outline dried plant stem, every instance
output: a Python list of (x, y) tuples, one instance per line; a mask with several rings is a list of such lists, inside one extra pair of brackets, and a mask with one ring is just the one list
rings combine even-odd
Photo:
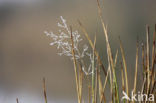
[(119, 103), (119, 98), (118, 89), (116, 77), (115, 71), (115, 67), (114, 64), (111, 50), (109, 42), (107, 30), (102, 17), (102, 11), (100, 5), (99, 0), (97, 0), (99, 14), (102, 25), (106, 40), (107, 52), (108, 58), (112, 68), (113, 78), (113, 83), (115, 90), (116, 102)]
[[(142, 86), (141, 90), (141, 94), (143, 94), (145, 87), (146, 77), (144, 77)], [(138, 102), (141, 103), (141, 102), (142, 101)]]
[(95, 85), (95, 103), (97, 103), (97, 95), (98, 89), (97, 91), (98, 87), (98, 67), (96, 67), (96, 72)]
[(142, 61), (143, 73), (143, 81), (146, 73), (145, 60), (145, 52), (144, 48), (145, 50), (144, 43), (142, 43)]
[(155, 48), (156, 34), (156, 23), (155, 25), (155, 30), (153, 36), (153, 42), (152, 55), (152, 73), (151, 80), (151, 84), (154, 85), (154, 84), (155, 72), (154, 74), (155, 70), (154, 71), (155, 67), (155, 61), (156, 59)]
[(82, 91), (83, 79), (83, 72), (81, 66), (79, 64), (79, 89), (80, 101), (82, 101)]
[[(124, 72), (122, 62), (120, 63), (121, 65), (121, 70), (122, 82), (122, 91), (125, 91), (125, 84), (124, 80), (125, 82), (124, 76)], [(125, 100), (122, 102), (125, 103)]]
[(78, 99), (78, 103), (81, 103), (79, 90), (79, 86), (78, 79), (77, 66), (76, 60), (75, 56), (74, 45), (72, 34), (72, 27), (70, 27), (71, 31), (71, 35), (72, 49), (73, 61), (74, 67), (75, 77), (76, 83), (77, 93)]
[[(129, 91), (128, 88), (129, 90), (128, 85), (128, 81), (127, 70), (127, 66), (125, 58), (125, 56), (123, 48), (122, 43), (119, 37), (120, 44), (120, 48), (122, 56), (124, 68), (125, 79), (126, 85), (126, 90), (128, 97), (129, 95)], [(127, 102), (128, 103), (128, 99)]]
[(19, 101), (17, 97), (16, 99), (16, 103), (19, 103)]
[(100, 103), (102, 103), (103, 97), (104, 96), (103, 93), (102, 87), (101, 76), (99, 72), (98, 73), (98, 77), (99, 89), (99, 93)]
[(122, 61), (121, 63), (121, 68), (122, 80), (122, 90), (125, 91), (125, 87), (124, 80), (125, 82), (124, 77), (124, 72), (122, 64)]
[(89, 75), (86, 75), (88, 88), (88, 103), (91, 103), (91, 85)]
[(88, 89), (88, 103), (91, 103), (91, 86), (89, 84)]
[(116, 67), (118, 56), (118, 49), (117, 49), (114, 62), (115, 63), (114, 66)]
[(149, 36), (149, 26), (147, 24), (146, 29), (146, 43), (147, 49), (146, 47), (147, 51), (147, 59), (146, 57), (147, 61), (147, 95), (149, 93), (150, 81), (150, 52), (149, 41), (150, 43)]
[[(94, 46), (94, 45), (89, 36), (86, 30), (83, 26), (81, 22), (78, 20), (78, 22), (85, 36), (89, 42), (90, 45), (93, 50)], [(95, 50), (94, 52), (96, 57), (98, 58), (98, 63), (101, 67), (106, 77), (107, 72), (106, 74), (106, 71), (104, 65), (103, 65), (99, 55), (97, 51)]]
[(156, 81), (155, 79), (151, 92), (152, 93), (154, 94), (154, 91), (156, 91), (155, 89), (156, 87)]
[(45, 103), (47, 103), (47, 98), (46, 89), (45, 78), (43, 78), (43, 90)]
[(95, 50), (96, 38), (96, 34), (95, 36), (94, 43), (93, 47), (94, 45), (93, 50), (93, 57), (91, 58), (93, 58), (91, 62), (92, 66), (92, 103), (95, 103), (95, 62), (94, 58), (95, 60), (94, 54)]
[[(136, 92), (136, 88), (137, 78), (138, 66), (138, 50), (139, 52), (138, 45), (138, 41), (137, 41), (136, 54), (136, 62), (135, 71), (134, 84), (133, 91), (134, 95)], [(132, 102), (135, 103), (135, 101)]]

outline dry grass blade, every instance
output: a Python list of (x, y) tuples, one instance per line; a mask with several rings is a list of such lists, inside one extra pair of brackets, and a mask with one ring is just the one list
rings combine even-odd
[(93, 58), (92, 56), (93, 60), (91, 61), (92, 67), (92, 103), (95, 103), (95, 62), (94, 58), (95, 60), (94, 54), (95, 56), (95, 52), (96, 38), (96, 34), (94, 39), (94, 43), (93, 47), (94, 45), (93, 50)]
[[(104, 103), (106, 103), (106, 99), (105, 99), (104, 91), (102, 86), (101, 75), (100, 75), (100, 72), (98, 72), (98, 83), (99, 83), (99, 98), (100, 98), (100, 101), (99, 102), (102, 103), (102, 101), (104, 101)], [(107, 79), (108, 75), (106, 76)], [(107, 73), (108, 74), (108, 73)]]
[(91, 86), (89, 84), (88, 89), (88, 103), (91, 103)]
[(81, 103), (80, 97), (79, 88), (78, 77), (77, 68), (77, 64), (75, 56), (74, 45), (72, 33), (72, 27), (70, 27), (71, 32), (71, 36), (72, 48), (73, 61), (74, 65), (75, 78), (76, 82), (77, 93), (78, 99), (78, 103)]
[(119, 103), (119, 99), (118, 88), (116, 77), (115, 67), (116, 67), (117, 58), (118, 54), (118, 49), (116, 53), (115, 60), (114, 59), (115, 63), (113, 62), (113, 58), (111, 52), (110, 46), (108, 44), (109, 50), (109, 55), (111, 59), (110, 58), (111, 67), (112, 65), (113, 79), (113, 84), (114, 92), (115, 94), (112, 93), (112, 100), (113, 98), (113, 94), (115, 97), (115, 102)]
[(110, 63), (112, 68), (113, 78), (113, 84), (115, 87), (115, 96), (118, 96), (116, 97), (115, 97), (117, 102), (119, 102), (118, 89), (116, 77), (115, 71), (115, 67), (113, 59), (111, 50), (109, 42), (108, 35), (106, 27), (102, 18), (102, 11), (100, 5), (99, 0), (97, 0), (99, 14), (103, 29), (106, 41), (107, 50), (108, 60)]
[[(144, 78), (141, 90), (141, 94), (143, 94), (145, 89), (146, 77), (144, 77)], [(138, 103), (143, 103), (141, 101)]]
[(136, 56), (136, 60), (135, 73), (134, 86), (133, 92), (135, 93), (136, 91), (136, 87), (137, 77), (138, 65), (138, 54), (139, 56), (138, 52), (139, 54), (138, 42), (137, 40), (137, 45)]
[[(116, 77), (116, 74), (114, 75), (115, 77), (115, 93), (116, 101), (118, 102), (120, 102), (116, 99), (119, 98), (118, 89)], [(116, 52), (114, 63), (114, 73), (116, 73), (116, 69), (115, 70), (117, 61), (118, 55), (118, 49)]]
[[(107, 73), (103, 87), (102, 92), (103, 90), (103, 94), (104, 94), (104, 93), (108, 79), (109, 74), (111, 70), (109, 69), (111, 68), (108, 68)], [(103, 100), (105, 98), (104, 95), (103, 96), (102, 94), (101, 100)]]
[(143, 81), (146, 73), (145, 60), (145, 52), (144, 48), (145, 50), (144, 43), (142, 43), (142, 60), (143, 72)]
[[(120, 44), (120, 48), (123, 62), (124, 68), (125, 79), (126, 85), (126, 89), (127, 95), (129, 95), (129, 91), (128, 88), (129, 90), (128, 85), (128, 79), (127, 70), (127, 66), (125, 58), (125, 56), (123, 48), (122, 43), (119, 37)], [(127, 102), (128, 102), (128, 101), (127, 100)]]
[(81, 66), (79, 64), (79, 89), (80, 101), (82, 101), (82, 89), (83, 85), (82, 87), (83, 83), (83, 72)]
[(149, 36), (149, 26), (147, 24), (146, 29), (146, 43), (147, 49), (146, 47), (147, 51), (147, 59), (146, 57), (147, 61), (147, 95), (149, 91), (150, 81), (150, 50), (149, 41), (150, 43)]
[(43, 78), (43, 90), (45, 103), (47, 103), (47, 98), (46, 89), (45, 78)]
[[(81, 22), (78, 20), (78, 22), (85, 36), (89, 42), (89, 43), (93, 50), (94, 46), (94, 45), (89, 36), (86, 30), (83, 26)], [(98, 59), (98, 62), (99, 64), (102, 68), (105, 75), (106, 77), (106, 71), (104, 65), (103, 65), (99, 55), (97, 51), (95, 49), (95, 54)]]
[[(109, 73), (111, 74), (110, 66), (108, 67), (108, 70), (107, 70), (107, 75), (106, 75), (105, 82), (104, 82), (103, 89), (102, 89), (102, 92), (103, 93), (102, 96), (100, 100), (101, 101), (100, 103), (102, 102), (101, 100), (104, 100), (104, 102), (106, 102), (105, 97), (104, 97), (104, 91), (105, 91), (106, 85), (107, 84), (107, 80), (108, 80)], [(115, 67), (117, 62), (117, 57), (118, 57), (118, 50), (117, 49), (116, 56), (115, 56)], [(111, 87), (112, 88), (112, 87)], [(112, 90), (112, 89), (111, 89)]]
[(109, 40), (108, 42), (109, 39), (108, 38), (107, 29), (104, 23), (102, 16), (102, 10), (101, 9), (99, 0), (97, 0), (98, 8), (100, 18), (102, 25), (105, 36), (108, 47), (109, 46), (110, 48), (109, 44)]
[(16, 103), (19, 103), (19, 101), (17, 97), (16, 99)]
[(100, 73), (98, 71), (98, 77), (99, 89), (99, 93), (100, 103), (102, 102), (102, 96), (103, 92), (101, 79)]
[(151, 93), (155, 94), (154, 93), (154, 91), (156, 87), (156, 80), (155, 80), (153, 85)]
[(155, 52), (155, 48), (156, 34), (156, 23), (155, 26), (155, 30), (153, 36), (153, 42), (152, 55), (152, 73), (151, 80), (152, 84), (151, 82), (152, 86), (154, 83), (155, 73), (154, 75), (155, 69), (154, 71), (155, 67), (155, 63), (154, 63), (156, 58), (154, 57), (156, 57)]
[[(145, 92), (147, 85), (147, 65), (146, 67), (147, 63), (147, 58), (146, 60), (147, 56), (147, 55), (145, 51), (145, 46), (143, 42), (142, 44), (142, 59), (143, 73), (143, 79), (142, 92), (140, 93), (145, 93), (146, 91)], [(146, 58), (145, 59), (145, 57), (146, 57)]]
[(96, 68), (96, 73), (95, 86), (95, 103), (97, 103), (97, 95), (98, 89), (97, 91), (98, 87), (97, 88), (98, 84), (98, 68)]
[(115, 62), (114, 66), (116, 67), (118, 55), (118, 49), (116, 52), (115, 59), (114, 64)]
[[(136, 49), (137, 47), (136, 52), (136, 61), (135, 72), (134, 83), (133, 92), (135, 95), (136, 91), (136, 87), (137, 79), (138, 65), (138, 55), (139, 51), (138, 46), (138, 40), (137, 42), (137, 46)], [(135, 102), (136, 101), (132, 102), (135, 103)]]
[(88, 87), (88, 103), (91, 103), (91, 83), (90, 82), (89, 75), (86, 75)]
[(121, 70), (122, 82), (122, 90), (125, 91), (125, 85), (124, 80), (125, 82), (124, 77), (124, 72), (122, 62), (120, 63), (121, 65)]

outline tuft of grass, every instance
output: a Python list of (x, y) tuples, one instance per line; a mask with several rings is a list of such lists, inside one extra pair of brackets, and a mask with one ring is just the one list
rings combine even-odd
[[(108, 103), (108, 101), (111, 103), (126, 103), (124, 102), (131, 103), (135, 103), (135, 101), (130, 101), (126, 100), (120, 101), (121, 97), (119, 95), (122, 91), (126, 92), (128, 96), (130, 95), (129, 90), (133, 89), (132, 90), (135, 94), (137, 90), (141, 90), (141, 94), (156, 94), (156, 73), (155, 69), (156, 59), (156, 48), (155, 44), (156, 40), (156, 24), (155, 26), (155, 30), (153, 34), (153, 41), (152, 45), (151, 47), (150, 45), (150, 38), (149, 27), (147, 24), (146, 29), (146, 43), (142, 42), (142, 46), (141, 44), (142, 49), (141, 54), (142, 63), (140, 66), (139, 59), (139, 40), (137, 40), (136, 49), (135, 68), (133, 88), (129, 88), (128, 76), (126, 58), (123, 46), (120, 37), (119, 38), (119, 42), (121, 54), (121, 60), (118, 59), (118, 48), (115, 55), (115, 57), (113, 57), (113, 55), (109, 39), (108, 31), (107, 26), (106, 26), (102, 17), (102, 11), (101, 7), (100, 2), (99, 0), (95, 0), (97, 1), (98, 13), (102, 25), (104, 36), (106, 41), (106, 45), (108, 65), (107, 70), (105, 65), (106, 63), (102, 61), (97, 50), (96, 49), (96, 34), (94, 40), (95, 41), (92, 41), (87, 32), (87, 31), (80, 21), (78, 19), (78, 22), (83, 33), (88, 41), (91, 48), (91, 53), (88, 53), (88, 48), (83, 49), (83, 50), (82, 54), (79, 49), (80, 49), (78, 45), (81, 40), (79, 35), (78, 32), (73, 32), (71, 25), (69, 29), (66, 23), (66, 20), (61, 17), (63, 24), (58, 24), (59, 26), (60, 27), (64, 29), (68, 32), (67, 35), (63, 32), (63, 35), (59, 36), (58, 36), (53, 33), (50, 33), (52, 34), (46, 32), (46, 35), (50, 35), (53, 39), (55, 41), (50, 44), (52, 45), (57, 44), (57, 48), (61, 47), (58, 44), (60, 43), (56, 38), (60, 38), (61, 44), (63, 51), (60, 55), (65, 55), (73, 58), (70, 59), (73, 61), (75, 77), (76, 87), (77, 97), (78, 103), (86, 103), (85, 98), (83, 94), (86, 91), (83, 91), (84, 85), (84, 80), (87, 85), (88, 91), (87, 102), (90, 103)], [(141, 87), (137, 88), (138, 76), (139, 72), (138, 71), (138, 67), (141, 67), (143, 72), (142, 74), (142, 78), (143, 78)], [(121, 71), (121, 89), (120, 91), (118, 77), (116, 74), (116, 71), (118, 62), (119, 60), (121, 66), (119, 70)], [(47, 96), (45, 78), (43, 78), (43, 89), (44, 99), (45, 103), (48, 103), (47, 98)], [(87, 63), (84, 59), (85, 56), (88, 56), (90, 61), (90, 66), (86, 72), (85, 70)], [(106, 89), (107, 84), (111, 92), (107, 93), (106, 94)], [(70, 43), (62, 40), (69, 39), (70, 39)], [(153, 103), (151, 102), (145, 101), (143, 102), (138, 102), (141, 103)], [(16, 102), (19, 103), (18, 99), (17, 97)], [(103, 70), (104, 76), (103, 76), (101, 72), (102, 72)], [(152, 46), (152, 51), (151, 52), (150, 46), (151, 48)], [(84, 57), (84, 53), (86, 53), (85, 55)], [(111, 99), (109, 100), (106, 99)]]

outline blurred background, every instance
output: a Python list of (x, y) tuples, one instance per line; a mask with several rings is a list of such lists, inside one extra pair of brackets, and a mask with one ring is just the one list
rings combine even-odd
[[(57, 55), (58, 52), (54, 46), (50, 46), (51, 39), (44, 34), (45, 30), (54, 32), (58, 34), (58, 29), (57, 24), (60, 20), (59, 16), (63, 16), (66, 19), (68, 24), (73, 26), (73, 28), (78, 30), (83, 35), (77, 22), (78, 18), (82, 22), (87, 30), (91, 37), (94, 37), (95, 31), (97, 34), (97, 49), (100, 53), (100, 55), (104, 62), (106, 61), (105, 39), (102, 30), (101, 23), (100, 25), (97, 9), (97, 5), (96, 0), (0, 0), (0, 103), (16, 103), (15, 100), (18, 96), (20, 103), (43, 103), (42, 78), (45, 77), (46, 79), (48, 98), (49, 103), (75, 103), (76, 99), (76, 93), (73, 63), (68, 57), (62, 56), (61, 57)], [(149, 24), (151, 28), (151, 37), (153, 32), (156, 21), (156, 1), (154, 0), (101, 0), (101, 3), (103, 11), (103, 16), (104, 20), (108, 27), (110, 41), (113, 48), (112, 47), (114, 54), (119, 45), (118, 36), (120, 36), (123, 43), (126, 54), (126, 57), (128, 64), (129, 81), (133, 82), (133, 78), (135, 63), (136, 39), (138, 35), (140, 40), (145, 40), (145, 28), (146, 24)], [(130, 88), (132, 85), (130, 82)], [(119, 72), (121, 70), (116, 70)], [(141, 77), (137, 79), (141, 79)], [(119, 77), (120, 80), (120, 74)]]

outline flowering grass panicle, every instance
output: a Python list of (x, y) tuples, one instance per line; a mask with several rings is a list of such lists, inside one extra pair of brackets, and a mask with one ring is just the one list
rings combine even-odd
[[(61, 22), (62, 23), (58, 22), (58, 26), (60, 29), (58, 30), (58, 34), (56, 34), (52, 32), (48, 32), (46, 31), (44, 32), (46, 35), (51, 37), (53, 41), (49, 44), (52, 45), (56, 45), (58, 50), (61, 51), (57, 54), (61, 56), (64, 55), (70, 57), (72, 59), (73, 59), (72, 50), (71, 36), (71, 32), (69, 28), (65, 19), (61, 16), (60, 15)], [(80, 46), (81, 41), (83, 40), (81, 36), (78, 32), (77, 29), (76, 31), (72, 31), (72, 35), (74, 44), (74, 48), (73, 48), (75, 52), (75, 59), (81, 62), (82, 66), (82, 69), (86, 75), (88, 75), (92, 73), (91, 68), (91, 64), (93, 60), (93, 56), (91, 52), (89, 52), (89, 47), (85, 44), (84, 44)], [(88, 68), (84, 63), (84, 59), (89, 59), (90, 64), (89, 62)]]

